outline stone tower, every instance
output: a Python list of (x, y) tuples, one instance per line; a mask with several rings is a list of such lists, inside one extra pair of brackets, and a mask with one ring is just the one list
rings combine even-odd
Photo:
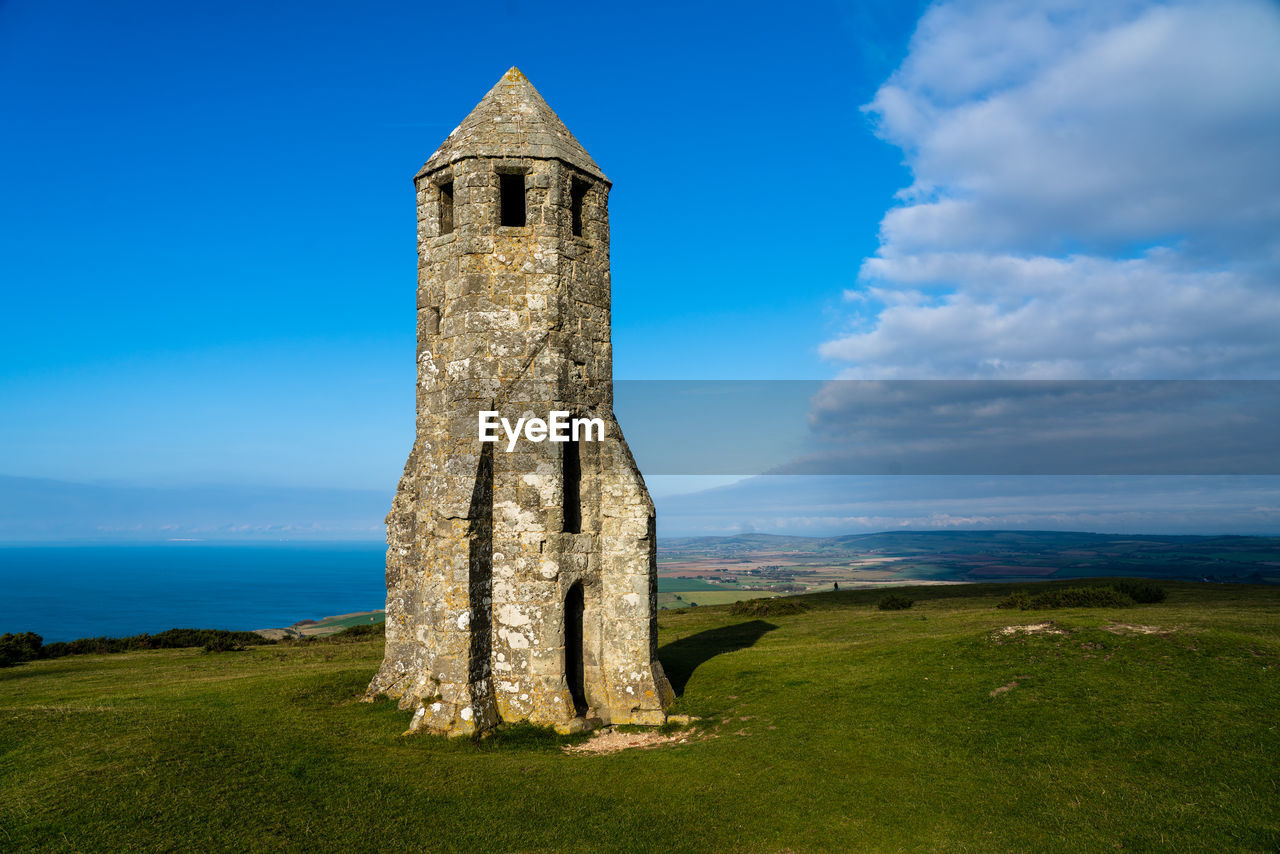
[[(568, 731), (605, 723), (662, 724), (673, 693), (656, 657), (655, 509), (612, 411), (608, 179), (521, 72), (512, 67), (416, 174), (419, 256), (416, 438), (388, 518), (386, 654), (367, 696), (390, 695), (413, 714), (410, 729), (457, 735), (482, 732), (500, 721), (527, 721)], [(604, 421), (603, 439), (560, 442), (519, 440), (514, 447), (479, 441), (478, 418), (482, 411), (497, 411), (514, 425), (521, 416), (547, 419), (552, 410)]]

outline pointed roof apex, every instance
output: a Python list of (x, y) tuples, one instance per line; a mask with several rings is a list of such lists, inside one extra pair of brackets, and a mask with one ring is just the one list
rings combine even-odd
[(429, 159), (419, 172), (418, 177), (468, 157), (530, 157), (560, 160), (601, 179), (608, 181), (600, 169), (521, 71), (513, 66), (502, 77)]

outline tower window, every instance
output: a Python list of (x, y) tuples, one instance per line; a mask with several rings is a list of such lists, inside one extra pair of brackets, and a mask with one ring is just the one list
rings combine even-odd
[(563, 532), (568, 533), (581, 533), (581, 464), (578, 440), (574, 439), (564, 443), (562, 452), (563, 498)]
[(571, 181), (570, 194), (570, 202), (572, 234), (580, 237), (583, 233), (583, 212), (584, 200), (590, 188), (589, 182), (574, 177)]
[(524, 227), (526, 223), (525, 178), (523, 173), (500, 173), (500, 225), (514, 227)]
[(439, 185), (439, 234), (443, 235), (453, 232), (454, 228), (454, 186), (452, 181)]

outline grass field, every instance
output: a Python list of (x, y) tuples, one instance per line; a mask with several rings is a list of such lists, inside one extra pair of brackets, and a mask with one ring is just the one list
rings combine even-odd
[(338, 626), (344, 628), (355, 625), (372, 624), (385, 622), (385, 613), (379, 612), (363, 613), (339, 617), (329, 617), (317, 622), (317, 626)]
[[(897, 589), (918, 600), (910, 611), (878, 612), (878, 590), (804, 596), (812, 610), (799, 614), (749, 619), (706, 607), (660, 616), (661, 657), (681, 697), (676, 710), (702, 717), (708, 737), (682, 745), (596, 756), (564, 755), (557, 736), (517, 727), (477, 743), (400, 735), (409, 719), (392, 704), (355, 702), (381, 659), (381, 641), (257, 647), (237, 654), (176, 650), (46, 660), (0, 670), (0, 850), (107, 850), (712, 851), (1276, 851), (1280, 829), (1280, 588), (1170, 583), (1167, 603), (1132, 608), (1007, 612), (993, 606), (1014, 584)], [(1000, 628), (1053, 619), (1064, 634), (999, 634)], [(1154, 635), (1104, 629), (1116, 622), (1162, 628)]]

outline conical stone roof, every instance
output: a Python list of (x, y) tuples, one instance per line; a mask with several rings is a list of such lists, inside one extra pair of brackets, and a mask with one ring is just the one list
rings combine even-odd
[(603, 180), (607, 180), (600, 168), (574, 137), (525, 76), (517, 68), (511, 67), (428, 160), (417, 176), (423, 175), (468, 157), (529, 157), (560, 160)]

